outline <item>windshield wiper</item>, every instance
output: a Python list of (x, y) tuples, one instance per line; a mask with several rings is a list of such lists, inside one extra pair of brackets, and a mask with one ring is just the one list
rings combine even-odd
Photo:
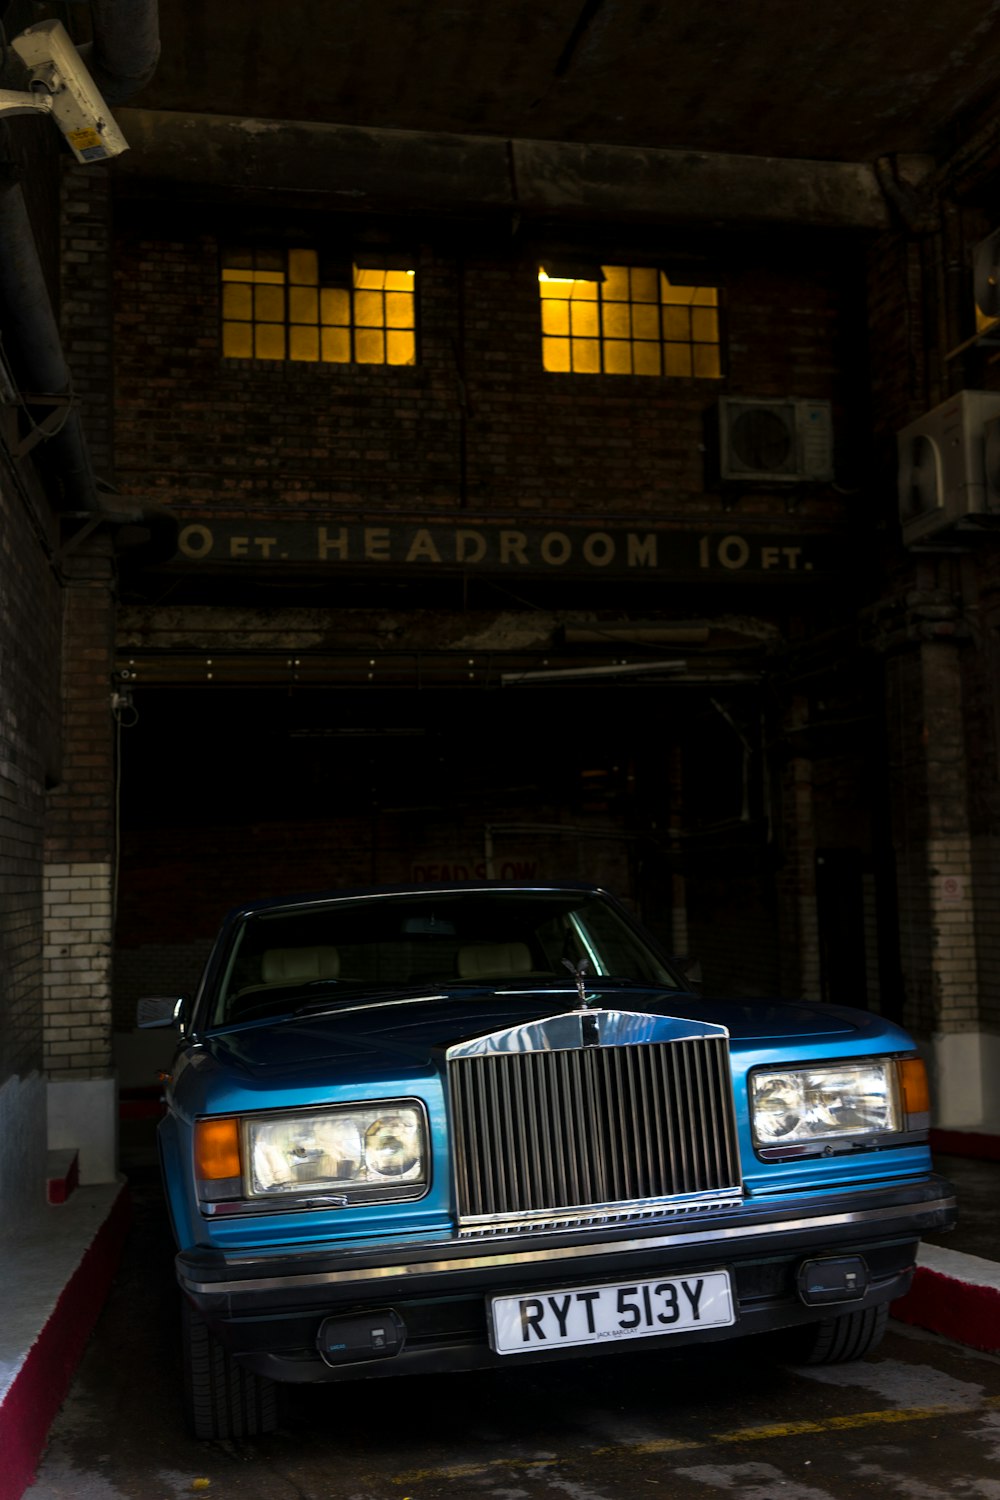
[[(243, 1025), (277, 1024), (310, 1016), (397, 1003), (412, 1004), (464, 998), (477, 993), (485, 996), (537, 993), (548, 991), (560, 995), (573, 994), (573, 981), (555, 976), (527, 975), (522, 978), (516, 976), (488, 981), (480, 979), (449, 980), (431, 985), (393, 985), (374, 990), (357, 990), (349, 983), (332, 979), (313, 980), (294, 987), (297, 992), (321, 988), (338, 990), (337, 994), (314, 999), (290, 1009), (288, 1005), (289, 996), (268, 1015), (264, 1002), (222, 1023), (220, 1029), (238, 1028)], [(587, 976), (586, 989), (592, 992), (605, 988), (646, 990), (669, 989), (673, 987), (658, 981), (599, 975)]]
[(413, 985), (403, 986), (398, 985), (375, 991), (354, 991), (324, 1000), (313, 1001), (294, 1010), (291, 1015), (295, 1018), (345, 1006), (349, 1008), (371, 1004), (387, 1003), (397, 999), (409, 1002), (415, 999), (435, 1000), (445, 998), (451, 986), (447, 985), (425, 986)]

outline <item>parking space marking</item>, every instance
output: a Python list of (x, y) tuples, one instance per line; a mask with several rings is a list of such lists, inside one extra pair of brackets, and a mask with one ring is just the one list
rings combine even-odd
[[(831, 1416), (820, 1420), (804, 1420), (756, 1426), (709, 1434), (702, 1438), (681, 1439), (669, 1437), (621, 1442), (586, 1450), (586, 1459), (652, 1456), (713, 1448), (717, 1444), (736, 1444), (853, 1430), (913, 1422), (1000, 1409), (1000, 1396), (978, 1397), (962, 1407), (953, 1403), (922, 1407), (884, 1409)], [(563, 1461), (558, 1454), (543, 1457), (495, 1459), (483, 1464), (452, 1465), (416, 1470), (392, 1477), (395, 1485), (408, 1486), (424, 1482), (485, 1477), (509, 1472), (546, 1469)]]
[[(559, 1455), (552, 1455), (543, 1458), (533, 1459), (497, 1459), (479, 1464), (452, 1465), (426, 1468), (392, 1476), (389, 1482), (397, 1486), (408, 1487), (431, 1481), (479, 1478), (519, 1471), (541, 1471), (561, 1462)], [(383, 1476), (369, 1476), (367, 1483), (384, 1482)]]

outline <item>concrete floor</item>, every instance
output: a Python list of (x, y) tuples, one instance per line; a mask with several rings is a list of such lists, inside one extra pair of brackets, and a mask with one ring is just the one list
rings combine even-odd
[[(162, 1208), (154, 1143), (155, 1120), (122, 1121), (122, 1165), (140, 1213), (129, 1238), (130, 1250), (118, 1279), (118, 1289), (141, 1282), (142, 1321), (159, 1324), (151, 1343), (159, 1352), (154, 1367), (173, 1366), (173, 1304), (176, 1298), (172, 1268), (172, 1248)], [(1000, 1277), (1000, 1161), (941, 1154), (935, 1157), (936, 1169), (955, 1184), (959, 1202), (959, 1223), (953, 1233), (929, 1236), (927, 1243), (992, 1262)], [(70, 1256), (69, 1269), (85, 1250), (111, 1203), (94, 1204), (95, 1189), (76, 1193), (68, 1203), (45, 1213), (46, 1224), (58, 1228), (54, 1246), (42, 1256), (29, 1238), (18, 1241), (19, 1256), (31, 1259), (31, 1273), (17, 1275), (0, 1261), (6, 1280), (31, 1287), (36, 1300), (45, 1298), (45, 1305), (33, 1306), (33, 1329), (41, 1327), (58, 1298), (66, 1273), (53, 1266), (54, 1275), (44, 1274), (52, 1255)], [(0, 1336), (0, 1396), (14, 1382), (32, 1339), (31, 1330), (19, 1328), (16, 1319), (7, 1330), (9, 1348)], [(166, 1428), (173, 1434), (178, 1430), (179, 1412), (174, 1409), (179, 1371), (172, 1367), (159, 1397), (172, 1410)], [(0, 1464), (0, 1497), (19, 1496), (24, 1483), (4, 1484), (3, 1468)], [(62, 1392), (53, 1393), (53, 1416)], [(78, 1329), (81, 1348), (88, 1329)], [(10, 1400), (0, 1407), (0, 1415), (11, 1405)], [(16, 1306), (28, 1311), (20, 1297)], [(97, 1316), (98, 1306), (91, 1307), (91, 1316)], [(29, 1444), (24, 1459), (29, 1463)]]
[(888, 1494), (906, 1500), (995, 1499), (1000, 1407), (1000, 1360), (894, 1324), (879, 1352), (857, 1365), (814, 1370), (788, 1366), (761, 1342), (634, 1354), (618, 1359), (330, 1387), (289, 1387), (283, 1395), (281, 1427), (267, 1438), (221, 1443), (200, 1443), (186, 1435), (180, 1413), (181, 1376), (171, 1246), (154, 1172), (133, 1176), (134, 1219), (122, 1265), (25, 1500), (182, 1500), (196, 1490), (240, 1500), (579, 1500), (634, 1500), (647, 1495), (683, 1500), (883, 1500)]

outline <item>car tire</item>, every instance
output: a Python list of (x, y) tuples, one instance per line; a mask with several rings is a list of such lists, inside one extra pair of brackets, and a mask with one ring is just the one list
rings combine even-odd
[(186, 1420), (192, 1434), (198, 1439), (226, 1439), (258, 1436), (275, 1430), (278, 1418), (276, 1383), (240, 1367), (197, 1312), (185, 1299), (182, 1305), (182, 1345)]
[(812, 1365), (826, 1365), (844, 1363), (861, 1359), (873, 1351), (880, 1343), (886, 1330), (889, 1314), (888, 1302), (876, 1306), (857, 1310), (830, 1317), (802, 1331), (801, 1343), (797, 1352), (801, 1363)]

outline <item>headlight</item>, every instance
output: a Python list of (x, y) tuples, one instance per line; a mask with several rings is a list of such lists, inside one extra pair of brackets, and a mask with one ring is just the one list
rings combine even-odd
[(370, 1173), (377, 1177), (400, 1181), (409, 1180), (419, 1165), (422, 1157), (422, 1144), (419, 1120), (414, 1113), (402, 1111), (395, 1115), (380, 1117), (365, 1131), (364, 1154)]
[(764, 1069), (752, 1073), (750, 1085), (751, 1116), (755, 1142), (759, 1148), (799, 1147), (896, 1132), (903, 1128), (896, 1063), (892, 1057), (855, 1063), (815, 1066), (799, 1069)]
[(423, 1181), (424, 1150), (422, 1114), (416, 1106), (394, 1106), (390, 1111), (376, 1107), (243, 1121), (246, 1146), (245, 1179), (252, 1196), (299, 1192), (332, 1191), (352, 1185), (409, 1183)]
[(200, 1121), (196, 1127), (195, 1150), (199, 1195), (204, 1203), (236, 1199), (261, 1201), (286, 1196), (339, 1199), (344, 1203), (388, 1196), (416, 1196), (427, 1183), (426, 1133), (423, 1110), (416, 1104), (393, 1102), (314, 1111)]

